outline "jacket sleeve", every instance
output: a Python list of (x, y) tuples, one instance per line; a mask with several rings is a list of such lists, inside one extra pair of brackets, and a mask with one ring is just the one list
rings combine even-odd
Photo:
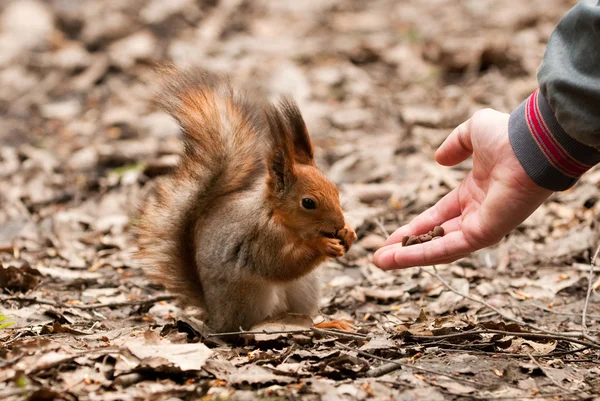
[(600, 161), (600, 0), (582, 0), (563, 17), (549, 39), (543, 61), (538, 71), (539, 89), (512, 112), (509, 123), (509, 138), (515, 154), (530, 177), (540, 186), (555, 191), (565, 190), (573, 185), (580, 176)]

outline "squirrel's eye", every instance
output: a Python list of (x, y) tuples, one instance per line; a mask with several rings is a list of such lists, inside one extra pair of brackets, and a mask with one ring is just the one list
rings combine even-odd
[(303, 198), (301, 202), (303, 208), (310, 210), (312, 210), (316, 209), (317, 206), (315, 201), (313, 199), (309, 198)]

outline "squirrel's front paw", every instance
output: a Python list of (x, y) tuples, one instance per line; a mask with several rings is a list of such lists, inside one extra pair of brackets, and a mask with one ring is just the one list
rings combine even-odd
[(345, 252), (345, 248), (340, 239), (334, 238), (322, 237), (320, 245), (322, 250), (327, 256), (332, 258), (336, 258), (344, 256)]
[(353, 229), (348, 225), (346, 224), (344, 228), (338, 232), (337, 238), (340, 239), (341, 242), (345, 249), (346, 253), (351, 247), (356, 240), (357, 239), (357, 235)]

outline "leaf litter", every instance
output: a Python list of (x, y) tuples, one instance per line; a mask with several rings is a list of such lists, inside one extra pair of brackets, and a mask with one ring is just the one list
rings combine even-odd
[[(372, 252), (382, 245), (387, 234), (434, 203), (460, 182), (470, 167), (470, 160), (450, 169), (435, 165), (432, 153), (454, 127), (479, 108), (491, 107), (508, 112), (536, 87), (536, 71), (550, 30), (573, 2), (547, 1), (490, 3), (383, 1), (367, 4), (344, 0), (309, 2), (142, 0), (137, 2), (89, 0), (85, 2), (0, 0), (0, 248), (0, 400), (134, 400), (299, 399), (303, 400), (590, 399), (599, 392), (600, 269), (590, 264), (599, 241), (600, 170), (592, 169), (571, 190), (555, 194), (503, 242), (453, 264), (383, 273), (371, 263)], [(235, 84), (246, 84), (269, 96), (289, 93), (297, 97), (317, 148), (317, 162), (339, 187), (348, 222), (355, 227), (360, 239), (345, 257), (320, 267), (324, 290), (319, 317), (281, 315), (228, 339), (207, 331), (199, 311), (182, 307), (130, 262), (136, 247), (133, 213), (157, 177), (168, 173), (177, 161), (180, 148), (178, 127), (171, 118), (154, 108), (147, 85), (154, 63), (197, 64), (229, 74)]]

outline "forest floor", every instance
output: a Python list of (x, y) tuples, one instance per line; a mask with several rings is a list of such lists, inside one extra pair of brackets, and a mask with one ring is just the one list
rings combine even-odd
[[(453, 128), (483, 107), (509, 112), (536, 88), (536, 74), (550, 32), (574, 1), (556, 0), (434, 0), (326, 0), (314, 1), (218, 0), (0, 1), (0, 297), (0, 312), (8, 325), (0, 330), (0, 399), (5, 400), (416, 400), (600, 400), (600, 268), (590, 263), (600, 240), (600, 168), (588, 172), (573, 189), (554, 195), (503, 242), (455, 263), (383, 273), (372, 264), (372, 253), (393, 230), (433, 204), (461, 181), (470, 167), (469, 160), (451, 169), (436, 165), (432, 153)], [(318, 164), (340, 188), (348, 219), (360, 238), (347, 256), (320, 267), (324, 289), (319, 320), (346, 319), (354, 330), (317, 329), (303, 317), (292, 317), (260, 327), (270, 333), (247, 334), (234, 345), (206, 335), (194, 309), (181, 309), (172, 295), (148, 281), (131, 260), (137, 245), (131, 219), (148, 186), (175, 164), (180, 147), (178, 126), (151, 103), (150, 77), (156, 62), (192, 64), (229, 74), (233, 84), (247, 86), (269, 97), (290, 92), (298, 101), (317, 149)]]

